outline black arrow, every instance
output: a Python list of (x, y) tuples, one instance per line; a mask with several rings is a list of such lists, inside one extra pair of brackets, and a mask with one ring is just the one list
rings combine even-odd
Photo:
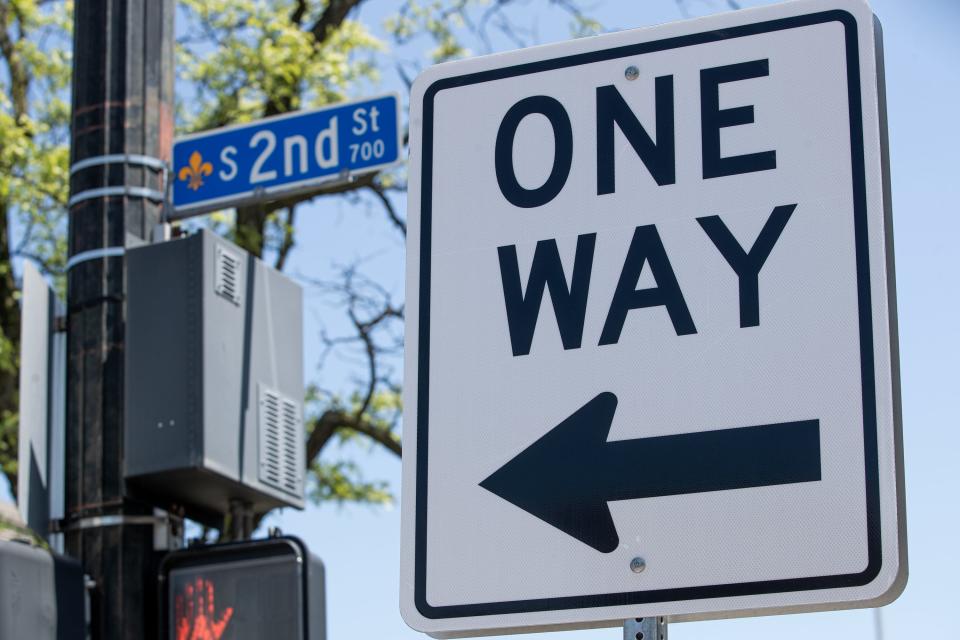
[(606, 442), (618, 400), (613, 393), (602, 392), (479, 484), (480, 486), (599, 551), (609, 554), (619, 546), (619, 538), (606, 502), (613, 501), (814, 481), (821, 480), (819, 430), (819, 420), (807, 420), (620, 441)]

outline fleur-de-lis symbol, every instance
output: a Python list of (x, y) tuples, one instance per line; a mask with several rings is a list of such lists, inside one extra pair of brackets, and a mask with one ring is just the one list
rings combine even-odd
[(180, 169), (178, 176), (180, 181), (189, 180), (187, 187), (195, 191), (199, 189), (204, 184), (202, 177), (211, 175), (213, 171), (213, 165), (209, 162), (203, 162), (202, 156), (198, 151), (194, 151), (189, 158), (189, 166), (185, 166)]

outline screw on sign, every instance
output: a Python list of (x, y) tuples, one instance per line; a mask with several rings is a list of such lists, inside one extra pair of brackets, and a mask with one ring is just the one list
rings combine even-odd
[(212, 582), (198, 577), (194, 584), (188, 584), (185, 588), (183, 594), (177, 594), (175, 601), (175, 618), (176, 640), (220, 640), (234, 612), (233, 607), (227, 607), (217, 616), (216, 612), (214, 587)]

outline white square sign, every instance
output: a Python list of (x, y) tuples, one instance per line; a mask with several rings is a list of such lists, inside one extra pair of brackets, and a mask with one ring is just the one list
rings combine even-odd
[(897, 597), (906, 580), (896, 329), (879, 27), (867, 4), (854, 0), (801, 1), (441, 65), (424, 72), (412, 89), (401, 606), (407, 624), (437, 637), (622, 623), (628, 617), (666, 615), (675, 620), (878, 605)]

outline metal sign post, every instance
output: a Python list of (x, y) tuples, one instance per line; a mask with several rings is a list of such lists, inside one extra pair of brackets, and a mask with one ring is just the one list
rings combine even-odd
[(72, 99), (67, 297), (65, 507), (61, 527), (66, 552), (80, 561), (92, 581), (90, 637), (100, 640), (152, 637), (155, 621), (148, 588), (158, 538), (157, 527), (161, 522), (151, 506), (131, 497), (124, 482), (124, 363), (126, 324), (126, 290), (125, 248), (148, 240), (162, 213), (166, 168), (172, 145), (174, 72), (174, 1), (135, 2), (86, 0), (75, 3)]
[(624, 622), (623, 632), (623, 640), (667, 640), (668, 629), (667, 626), (667, 619), (664, 617), (642, 617), (638, 618), (628, 619)]

